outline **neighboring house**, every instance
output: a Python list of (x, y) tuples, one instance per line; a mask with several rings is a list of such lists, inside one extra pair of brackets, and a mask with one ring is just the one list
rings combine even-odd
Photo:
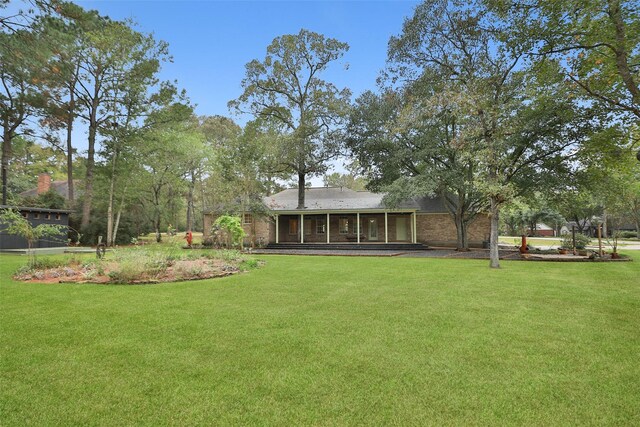
[[(30, 223), (34, 227), (40, 224), (49, 224), (62, 225), (68, 229), (70, 211), (66, 210), (38, 208), (30, 207), (16, 207), (0, 205), (0, 210), (12, 208), (18, 210)], [(0, 224), (0, 250), (15, 249), (28, 249), (28, 242), (22, 237), (9, 234), (4, 230), (4, 226)], [(47, 248), (67, 246), (67, 232), (66, 229), (57, 236), (47, 237), (39, 240), (33, 244), (33, 248)]]
[(529, 229), (527, 231), (527, 235), (529, 236), (552, 237), (556, 235), (556, 233), (553, 227), (548, 226), (547, 224), (542, 223), (538, 223), (537, 222), (535, 231), (533, 231)]
[[(611, 236), (614, 230), (621, 231), (629, 231), (633, 232), (636, 231), (636, 226), (632, 223), (625, 223), (619, 224), (615, 227), (609, 220), (607, 230), (607, 236), (602, 235), (604, 237)], [(582, 233), (590, 237), (597, 237), (598, 233), (598, 227), (599, 221), (595, 218), (591, 221), (587, 220), (584, 224)], [(567, 233), (571, 233), (572, 228), (575, 227), (576, 231), (580, 230), (578, 224), (574, 221), (569, 221), (565, 228)]]
[[(62, 180), (52, 181), (51, 175), (44, 173), (38, 175), (38, 182), (37, 187), (23, 192), (19, 194), (21, 197), (28, 198), (33, 198), (50, 190), (53, 190), (66, 199), (68, 199), (68, 190), (69, 188), (67, 180)], [(78, 198), (78, 187), (81, 180), (74, 180), (74, 198)]]
[[(263, 202), (269, 212), (267, 216), (258, 216), (244, 212), (242, 220), (247, 237), (245, 243), (258, 245), (291, 243), (310, 244), (348, 244), (421, 243), (433, 246), (456, 246), (456, 227), (440, 198), (422, 198), (408, 201), (395, 209), (386, 208), (382, 201), (383, 195), (364, 191), (356, 191), (337, 187), (307, 188), (305, 196), (305, 210), (297, 209), (298, 189), (288, 189), (274, 195), (263, 198)], [(490, 223), (487, 215), (481, 213), (467, 229), (470, 246), (481, 247), (490, 234)], [(204, 224), (204, 238), (209, 237), (212, 224), (220, 213), (205, 213)]]

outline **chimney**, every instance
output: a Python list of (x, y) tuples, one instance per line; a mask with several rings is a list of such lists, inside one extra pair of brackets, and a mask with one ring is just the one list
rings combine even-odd
[(37, 195), (38, 194), (42, 194), (48, 192), (50, 188), (51, 184), (51, 176), (46, 173), (42, 173), (38, 175)]

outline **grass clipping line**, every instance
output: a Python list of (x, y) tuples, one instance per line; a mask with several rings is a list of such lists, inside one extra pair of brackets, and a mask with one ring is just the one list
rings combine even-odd
[(40, 258), (34, 265), (21, 267), (14, 275), (14, 279), (34, 283), (85, 283), (108, 284), (148, 284), (207, 279), (223, 277), (259, 267), (259, 262), (235, 250), (228, 250), (181, 253), (149, 250), (142, 248), (134, 248), (114, 252), (109, 258), (101, 260), (84, 260), (75, 256), (62, 258)]

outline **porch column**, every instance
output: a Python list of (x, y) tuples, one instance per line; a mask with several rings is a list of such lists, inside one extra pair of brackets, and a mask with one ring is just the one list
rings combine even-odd
[(412, 241), (413, 243), (417, 243), (417, 234), (416, 236), (417, 231), (416, 216), (416, 212), (413, 212), (412, 217)]
[(326, 215), (326, 242), (329, 243), (330, 243), (330, 215), (328, 212)]
[(300, 224), (300, 242), (303, 243), (304, 243), (304, 214), (301, 213), (300, 215), (301, 219)]
[(388, 215), (386, 211), (384, 213), (384, 221), (385, 239), (385, 243), (388, 243)]
[(275, 217), (275, 243), (278, 244), (279, 242), (279, 215), (276, 214)]
[(360, 241), (360, 215), (358, 211), (357, 215), (356, 224), (357, 242), (359, 245)]

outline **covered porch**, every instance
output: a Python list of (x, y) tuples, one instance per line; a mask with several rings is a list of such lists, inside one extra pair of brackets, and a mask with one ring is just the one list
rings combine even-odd
[(274, 216), (275, 228), (275, 237), (272, 242), (278, 244), (282, 243), (317, 244), (367, 244), (402, 243), (413, 244), (417, 243), (416, 234), (416, 211), (338, 211), (319, 212), (306, 211), (304, 212), (280, 212)]

